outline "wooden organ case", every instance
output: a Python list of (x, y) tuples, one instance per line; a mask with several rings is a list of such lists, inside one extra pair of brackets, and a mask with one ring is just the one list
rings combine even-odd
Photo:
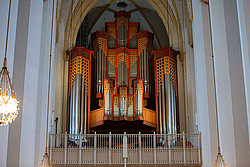
[(119, 11), (114, 14), (116, 22), (105, 22), (105, 31), (96, 31), (92, 36), (93, 52), (81, 47), (76, 47), (67, 52), (70, 56), (68, 105), (68, 129), (70, 134), (85, 133), (90, 133), (95, 131), (105, 133), (109, 132), (116, 133), (120, 133), (125, 131), (129, 133), (138, 132), (151, 132), (156, 131), (161, 134), (168, 133), (176, 133), (178, 124), (178, 109), (176, 65), (176, 56), (179, 53), (171, 48), (162, 48), (156, 51), (152, 51), (153, 34), (147, 31), (139, 31), (139, 22), (129, 22), (130, 13), (123, 11)]

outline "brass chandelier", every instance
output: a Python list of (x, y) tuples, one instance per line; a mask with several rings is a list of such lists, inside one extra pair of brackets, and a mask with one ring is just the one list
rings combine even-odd
[(0, 72), (0, 125), (3, 126), (7, 125), (13, 122), (17, 116), (18, 114), (18, 102), (16, 98), (14, 88), (11, 82), (11, 79), (9, 75), (9, 71), (7, 69), (7, 57), (6, 59), (7, 51), (8, 38), (9, 26), (10, 13), (11, 5), (11, 0), (10, 0), (9, 7), (8, 19), (7, 30), (6, 40), (5, 55), (2, 69)]

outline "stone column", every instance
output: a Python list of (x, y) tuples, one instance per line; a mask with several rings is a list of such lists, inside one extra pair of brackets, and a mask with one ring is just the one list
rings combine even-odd
[(194, 52), (195, 78), (196, 92), (197, 107), (198, 121), (198, 129), (201, 133), (202, 160), (203, 166), (213, 166), (216, 157), (217, 151), (217, 139), (215, 103), (214, 84), (213, 74), (212, 57), (211, 42), (210, 33), (209, 14), (208, 5), (196, 0), (193, 0), (193, 30)]
[(240, 41), (239, 23), (238, 20), (236, 0), (225, 0), (215, 1), (211, 0), (210, 3), (211, 23), (212, 27), (213, 51), (215, 59), (215, 69), (217, 102), (218, 106), (220, 143), (223, 156), (228, 166), (249, 166), (250, 160), (250, 154), (249, 141), (248, 128), (247, 113), (244, 80), (241, 48)]
[(19, 114), (15, 122), (11, 123), (9, 130), (8, 149), (7, 166), (34, 166), (36, 132), (36, 122), (38, 97), (39, 69), (41, 37), (42, 21), (43, 5), (43, 1), (31, 0), (19, 0), (17, 20), (16, 39), (14, 57), (13, 80), (13, 84), (14, 84), (19, 102)]
[[(248, 0), (237, 0), (237, 6), (239, 25), (240, 38), (241, 46), (243, 71), (244, 77), (244, 81), (246, 100), (247, 115), (248, 121), (248, 131), (249, 139), (250, 139), (250, 19), (249, 21), (250, 13), (250, 4)], [(250, 144), (250, 140), (249, 140), (249, 144)]]

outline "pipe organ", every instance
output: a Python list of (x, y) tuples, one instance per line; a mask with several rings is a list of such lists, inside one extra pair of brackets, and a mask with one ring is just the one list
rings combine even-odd
[(90, 103), (91, 81), (91, 61), (94, 53), (82, 47), (76, 47), (66, 53), (70, 55), (69, 70), (69, 76), (68, 103), (68, 111), (69, 109), (68, 118), (68, 130), (69, 134), (87, 134), (88, 129), (87, 128), (88, 117), (90, 109)]
[(171, 48), (162, 48), (156, 51), (152, 51), (153, 38), (153, 34), (147, 31), (139, 31), (139, 22), (129, 22), (130, 12), (120, 11), (114, 14), (115, 18), (115, 22), (105, 22), (105, 31), (97, 31), (92, 34), (92, 52), (82, 47), (76, 47), (67, 52), (70, 56), (68, 103), (68, 125), (69, 133), (73, 134), (80, 133), (89, 133), (94, 131), (105, 132), (111, 131), (118, 132), (121, 130), (129, 132), (134, 130), (152, 132), (156, 130), (162, 134), (177, 132), (178, 118), (178, 109), (176, 63), (176, 57), (179, 53)]
[(155, 77), (155, 85), (156, 85), (155, 89), (156, 105), (159, 123), (158, 125), (158, 129), (160, 134), (176, 134), (177, 132), (177, 114), (178, 114), (177, 110), (178, 105), (177, 86), (177, 64), (176, 55), (179, 53), (171, 48), (162, 48), (160, 49), (152, 52), (153, 57), (154, 55)]

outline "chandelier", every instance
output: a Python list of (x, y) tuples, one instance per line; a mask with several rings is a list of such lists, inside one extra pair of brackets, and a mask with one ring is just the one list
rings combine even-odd
[(8, 21), (7, 30), (6, 41), (5, 54), (4, 61), (2, 69), (0, 73), (0, 125), (2, 126), (7, 125), (13, 122), (17, 116), (18, 114), (18, 102), (15, 96), (14, 88), (13, 87), (7, 68), (6, 63), (7, 65), (7, 59), (6, 57), (7, 53), (8, 35), (9, 27), (9, 23), (11, 4), (11, 0), (10, 0), (9, 7)]
[(215, 167), (227, 167), (227, 166), (223, 158), (221, 152), (220, 154), (220, 149), (218, 152), (214, 166)]

